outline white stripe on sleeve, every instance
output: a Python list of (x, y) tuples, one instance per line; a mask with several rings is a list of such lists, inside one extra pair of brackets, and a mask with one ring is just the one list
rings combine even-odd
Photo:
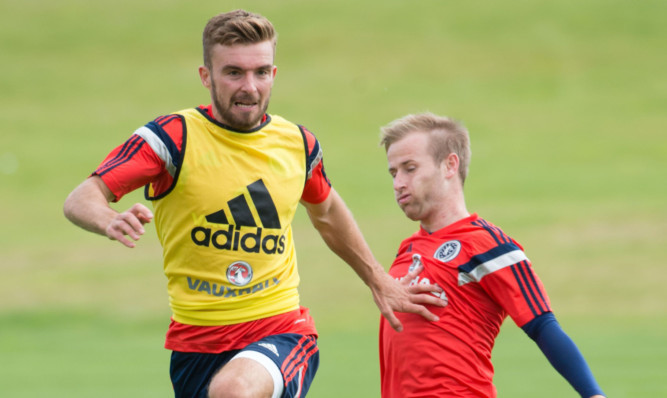
[(470, 282), (479, 282), (484, 277), (494, 272), (522, 261), (529, 260), (522, 250), (515, 250), (499, 256), (483, 263), (474, 268), (471, 272), (467, 273), (459, 272), (459, 286), (463, 285)]
[(162, 140), (150, 129), (144, 126), (142, 126), (134, 132), (134, 134), (142, 137), (155, 153), (161, 159), (165, 162), (165, 167), (169, 173), (173, 177), (176, 172), (176, 168), (173, 163), (172, 157), (166, 146)]

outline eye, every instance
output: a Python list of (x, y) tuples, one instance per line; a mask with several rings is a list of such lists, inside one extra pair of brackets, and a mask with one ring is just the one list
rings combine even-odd
[(270, 76), (271, 74), (271, 69), (269, 68), (263, 68), (265, 69), (261, 69), (256, 72), (257, 75), (263, 78), (266, 78)]

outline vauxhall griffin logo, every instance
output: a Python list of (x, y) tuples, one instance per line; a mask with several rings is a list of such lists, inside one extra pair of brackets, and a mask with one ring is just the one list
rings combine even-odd
[(253, 273), (252, 269), (248, 263), (241, 261), (236, 261), (229, 266), (227, 270), (227, 277), (229, 281), (233, 284), (237, 286), (244, 286), (248, 284), (252, 279)]
[[(261, 225), (258, 226), (252, 213), (245, 194), (241, 194), (227, 202), (233, 223), (230, 222), (224, 209), (218, 211), (205, 216), (207, 226), (197, 226), (191, 230), (191, 239), (195, 244), (208, 247), (212, 246), (221, 250), (242, 251), (250, 253), (283, 254), (285, 249), (285, 235), (266, 234), (266, 229), (281, 229), (281, 224), (276, 207), (263, 181), (260, 179), (247, 186), (249, 197), (257, 212)], [(227, 227), (211, 228), (209, 224), (216, 224), (227, 225)], [(257, 228), (248, 232), (240, 231), (241, 227)]]

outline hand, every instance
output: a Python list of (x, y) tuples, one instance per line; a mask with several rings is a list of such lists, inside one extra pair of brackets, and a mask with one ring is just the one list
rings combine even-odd
[[(395, 331), (400, 332), (404, 329), (401, 323), (394, 313), (396, 311), (401, 312), (418, 314), (430, 321), (437, 321), (439, 318), (425, 307), (425, 305), (432, 305), (442, 307), (446, 306), (447, 302), (439, 297), (443, 291), (439, 286), (432, 284), (415, 284), (410, 287), (410, 282), (422, 272), (424, 266), (418, 266), (398, 281), (394, 279), (389, 275), (385, 273), (379, 279), (377, 288), (372, 290), (374, 299), (382, 314), (390, 324)], [(434, 294), (438, 294), (437, 298)]]
[[(137, 203), (128, 210), (117, 214), (111, 221), (106, 228), (105, 232), (107, 237), (112, 240), (117, 240), (129, 248), (133, 248), (137, 245), (132, 241), (137, 241), (145, 232), (143, 225), (150, 222), (153, 217), (152, 212), (145, 206), (139, 203)], [(126, 235), (130, 237), (132, 240), (128, 239)]]

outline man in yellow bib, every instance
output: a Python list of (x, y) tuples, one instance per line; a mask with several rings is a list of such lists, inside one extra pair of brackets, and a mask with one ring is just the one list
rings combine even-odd
[[(203, 33), (204, 65), (199, 68), (200, 79), (210, 93), (211, 104), (162, 115), (136, 130), (126, 142), (114, 149), (94, 172), (68, 196), (64, 206), (65, 216), (78, 226), (133, 247), (144, 231), (143, 225), (154, 220), (163, 251), (164, 267), (173, 315), (164, 346), (172, 351), (170, 373), (176, 397), (305, 397), (318, 366), (317, 331), (307, 309), (299, 305), (298, 287), (299, 281), (291, 225), (298, 203), (304, 205), (312, 222), (330, 248), (351, 266), (369, 287), (382, 314), (398, 332), (403, 328), (393, 311), (418, 313), (430, 321), (437, 319), (424, 305), (445, 305), (436, 295), (421, 293), (436, 292), (440, 288), (430, 285), (407, 286), (392, 279), (374, 258), (346, 205), (330, 184), (323, 167), (322, 150), (315, 136), (305, 127), (266, 112), (277, 68), (274, 64), (276, 34), (271, 23), (260, 15), (238, 10), (212, 17)], [(146, 198), (153, 202), (154, 212), (139, 203), (119, 214), (108, 205), (139, 187), (145, 187)]]

